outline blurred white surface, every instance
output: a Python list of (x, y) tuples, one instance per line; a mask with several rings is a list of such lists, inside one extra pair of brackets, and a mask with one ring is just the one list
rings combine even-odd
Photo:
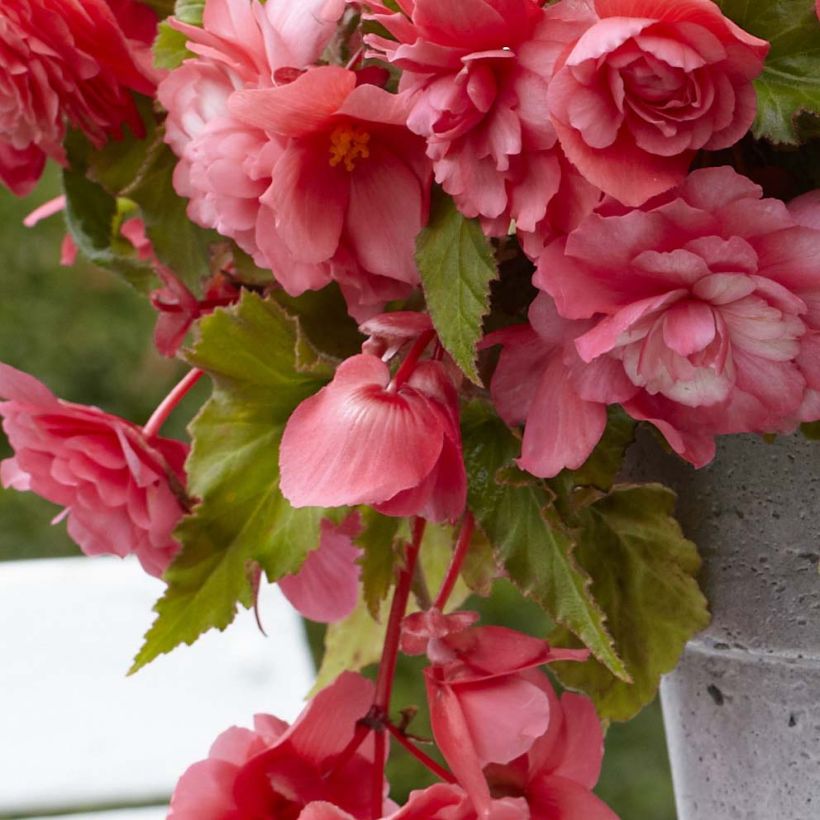
[(101, 812), (83, 812), (67, 815), (29, 818), (29, 820), (166, 820), (167, 810), (165, 806)]
[[(269, 638), (260, 634), (251, 614), (241, 609), (234, 624), (225, 633), (209, 632), (192, 647), (181, 647), (129, 678), (125, 674), (154, 616), (151, 609), (165, 585), (146, 575), (135, 562), (104, 558), (0, 563), (0, 816), (141, 801), (165, 798), (186, 766), (204, 757), (217, 734), (232, 724), (250, 725), (254, 712), (268, 712), (290, 721), (298, 714), (314, 675), (300, 620), (275, 586), (263, 590), (260, 611)], [(165, 811), (149, 809), (109, 815), (84, 814), (79, 817), (162, 818)]]

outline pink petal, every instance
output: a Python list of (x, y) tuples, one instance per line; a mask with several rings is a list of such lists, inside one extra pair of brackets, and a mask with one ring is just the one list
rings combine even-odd
[(716, 333), (715, 315), (711, 306), (699, 301), (686, 300), (675, 304), (665, 312), (663, 319), (663, 337), (666, 344), (681, 356), (688, 356), (704, 349), (715, 339)]
[(293, 606), (306, 618), (323, 623), (333, 623), (346, 617), (355, 607), (358, 599), (360, 568), (356, 561), (362, 552), (354, 544), (350, 535), (326, 520), (322, 520), (320, 546), (309, 554), (298, 573), (283, 578), (278, 582), (281, 590)]
[(617, 815), (596, 796), (590, 791), (574, 781), (559, 777), (553, 776), (539, 779), (528, 785), (527, 793), (532, 815), (540, 820), (619, 820)]

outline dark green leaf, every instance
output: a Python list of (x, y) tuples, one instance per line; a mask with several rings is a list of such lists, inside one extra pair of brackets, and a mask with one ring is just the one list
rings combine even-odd
[(298, 569), (309, 550), (318, 544), (319, 523), (325, 511), (317, 508), (292, 509), (279, 492), (278, 448), (285, 423), (296, 406), (323, 386), (333, 374), (332, 365), (309, 348), (297, 321), (286, 315), (277, 303), (246, 293), (238, 305), (216, 312), (201, 322), (201, 338), (187, 357), (192, 365), (205, 369), (214, 382), (213, 395), (190, 426), (194, 444), (187, 465), (190, 495), (199, 499), (192, 515), (185, 518), (176, 532), (184, 548), (166, 574), (168, 589), (155, 608), (158, 615), (135, 661), (134, 670), (182, 643), (193, 643), (206, 629), (227, 627), (234, 618), (237, 604), (248, 606), (252, 597), (247, 572), (252, 563), (260, 564), (271, 582)]
[(801, 430), (803, 434), (807, 439), (816, 441), (820, 440), (820, 420), (815, 422), (801, 424)]
[(717, 0), (725, 14), (749, 32), (770, 42), (771, 48), (762, 74), (756, 82), (759, 111), (752, 131), (757, 138), (765, 138), (777, 143), (796, 144), (801, 141), (797, 119), (804, 112), (820, 114), (820, 25), (813, 0)]
[(429, 312), (443, 345), (466, 375), (475, 383), (481, 383), (476, 366), (476, 347), (481, 337), (483, 317), (490, 311), (490, 283), (497, 278), (497, 268), (492, 249), (477, 220), (467, 220), (456, 208), (451, 198), (439, 191), (433, 198), (432, 210), (429, 224), (418, 237), (416, 258), (420, 273)]
[[(552, 667), (567, 686), (583, 690), (595, 700), (600, 716), (614, 720), (629, 720), (655, 697), (661, 676), (674, 668), (687, 641), (709, 623), (706, 601), (695, 579), (701, 563), (695, 545), (684, 537), (674, 515), (675, 493), (660, 485), (616, 486), (612, 492), (593, 503), (585, 512), (576, 555), (579, 562), (593, 578), (592, 591), (606, 613), (608, 626), (634, 683), (626, 684), (595, 660), (580, 664), (557, 664)], [(559, 630), (550, 639), (562, 645), (578, 645), (578, 641), (565, 630)]]
[(605, 616), (591, 594), (589, 577), (575, 560), (571, 538), (554, 519), (551, 496), (544, 483), (514, 468), (512, 464), (520, 449), (519, 442), (487, 405), (476, 401), (465, 409), (463, 420), (464, 453), (469, 479), (469, 504), (480, 527), (493, 545), (498, 560), (520, 591), (538, 603), (554, 621), (567, 627), (616, 675), (625, 680), (630, 679), (623, 663), (614, 650), (612, 640), (605, 625)]

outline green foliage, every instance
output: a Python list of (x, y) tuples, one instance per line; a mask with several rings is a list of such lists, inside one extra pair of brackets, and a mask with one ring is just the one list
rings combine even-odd
[(800, 430), (807, 439), (815, 441), (820, 441), (820, 420), (815, 422), (807, 423), (802, 424)]
[[(632, 680), (630, 685), (619, 679), (593, 658), (583, 664), (556, 664), (552, 667), (564, 684), (583, 691), (594, 699), (600, 715), (613, 720), (629, 720), (655, 698), (661, 675), (675, 668), (686, 641), (709, 623), (706, 601), (695, 579), (701, 563), (695, 545), (684, 537), (674, 516), (675, 493), (660, 485), (652, 484), (640, 486), (617, 485), (609, 494), (599, 498), (582, 512), (582, 525), (578, 534), (577, 559), (593, 579), (592, 592), (606, 614), (607, 624)], [(550, 639), (560, 645), (581, 645), (566, 629), (558, 629)]]
[(770, 42), (771, 46), (763, 72), (756, 82), (758, 111), (753, 130), (755, 137), (768, 139), (775, 143), (798, 144), (801, 140), (799, 119), (802, 113), (820, 114), (820, 25), (813, 0), (717, 0), (725, 14), (747, 31)]
[(373, 619), (379, 619), (382, 605), (394, 583), (397, 566), (399, 561), (401, 543), (407, 539), (406, 519), (384, 516), (370, 508), (363, 508), (362, 513), (363, 532), (355, 541), (363, 551), (361, 562), (361, 575), (364, 601), (369, 612)]
[(192, 514), (184, 519), (176, 533), (184, 548), (166, 574), (168, 589), (155, 608), (158, 615), (135, 661), (132, 672), (181, 643), (193, 643), (205, 630), (226, 628), (235, 616), (237, 604), (251, 604), (250, 567), (260, 564), (271, 582), (298, 570), (308, 551), (318, 544), (319, 525), (324, 511), (317, 508), (292, 509), (279, 491), (278, 449), (285, 423), (296, 406), (319, 389), (332, 377), (333, 365), (307, 344), (297, 320), (287, 315), (276, 302), (246, 293), (238, 305), (216, 312), (201, 322), (201, 338), (187, 357), (191, 364), (206, 371), (214, 382), (213, 395), (190, 426), (194, 445), (187, 464), (190, 494), (198, 499)]
[(442, 344), (467, 376), (475, 383), (481, 383), (476, 364), (476, 347), (482, 335), (482, 322), (490, 307), (490, 284), (498, 275), (494, 254), (477, 221), (466, 219), (456, 208), (451, 198), (439, 191), (434, 195), (430, 222), (418, 237), (416, 259), (420, 272), (428, 309)]
[(469, 480), (468, 502), (480, 527), (493, 545), (498, 562), (504, 566), (510, 579), (522, 592), (540, 605), (553, 620), (574, 632), (600, 661), (619, 678), (628, 681), (629, 675), (616, 652), (606, 627), (604, 614), (590, 592), (590, 577), (574, 558), (572, 539), (557, 520), (552, 507), (552, 496), (544, 483), (512, 467), (513, 460), (519, 451), (519, 442), (487, 405), (476, 401), (466, 408), (463, 417), (464, 454)]
[[(157, 68), (171, 70), (177, 67), (186, 59), (195, 55), (187, 49), (187, 38), (183, 33), (176, 30), (167, 22), (163, 20), (158, 27), (158, 33), (153, 45), (154, 64)], [(176, 0), (176, 4), (168, 3), (173, 6), (174, 16), (181, 21), (192, 25), (201, 26), (204, 9), (204, 0)]]

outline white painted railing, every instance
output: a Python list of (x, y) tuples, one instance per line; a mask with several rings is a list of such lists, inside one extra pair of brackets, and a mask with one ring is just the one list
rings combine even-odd
[(300, 620), (275, 587), (264, 592), (260, 608), (268, 639), (259, 632), (252, 616), (243, 610), (229, 631), (205, 635), (195, 646), (179, 648), (130, 678), (125, 673), (153, 617), (151, 607), (163, 588), (162, 583), (145, 575), (135, 563), (113, 559), (69, 559), (0, 563), (0, 818), (86, 810), (72, 815), (73, 820), (151, 820), (165, 816), (164, 808), (94, 813), (93, 808), (165, 802), (182, 770), (205, 755), (215, 736), (230, 725), (250, 725), (254, 712), (270, 712), (289, 720), (295, 717), (312, 682), (313, 671)]

